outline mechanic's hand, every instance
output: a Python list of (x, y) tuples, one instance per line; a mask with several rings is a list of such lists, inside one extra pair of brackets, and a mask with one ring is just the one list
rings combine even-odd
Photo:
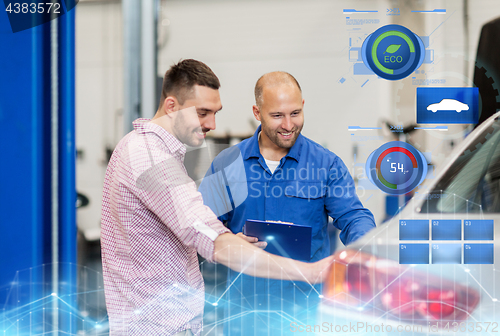
[(258, 238), (254, 237), (247, 236), (240, 232), (235, 235), (243, 239), (257, 247), (262, 249), (266, 248), (267, 244), (267, 242), (263, 241), (258, 241)]

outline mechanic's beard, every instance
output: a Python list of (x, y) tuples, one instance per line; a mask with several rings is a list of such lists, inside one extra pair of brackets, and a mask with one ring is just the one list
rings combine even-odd
[(298, 128), (292, 130), (294, 135), (295, 136), (288, 141), (284, 141), (280, 138), (278, 134), (279, 130), (270, 130), (266, 128), (263, 127), (262, 129), (269, 139), (277, 146), (281, 148), (288, 149), (290, 149), (295, 143), (302, 129), (302, 127)]

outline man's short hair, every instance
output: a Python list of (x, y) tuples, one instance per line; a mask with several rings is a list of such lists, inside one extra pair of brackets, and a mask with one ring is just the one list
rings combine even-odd
[(184, 104), (185, 100), (190, 99), (194, 92), (193, 89), (194, 85), (205, 86), (216, 90), (220, 88), (220, 83), (218, 78), (208, 66), (202, 62), (192, 59), (180, 60), (177, 64), (172, 65), (168, 71), (165, 74), (162, 87), (162, 92), (160, 102), (160, 109), (168, 96), (172, 96), (176, 98), (180, 105)]
[(266, 73), (259, 78), (256, 83), (254, 91), (256, 104), (260, 109), (263, 102), (263, 90), (265, 86), (273, 86), (287, 84), (295, 84), (301, 93), (302, 91), (300, 85), (294, 76), (289, 73), (282, 71), (276, 71), (274, 72)]

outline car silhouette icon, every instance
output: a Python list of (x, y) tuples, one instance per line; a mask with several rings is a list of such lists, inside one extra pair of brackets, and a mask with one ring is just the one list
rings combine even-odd
[(460, 112), (465, 110), (465, 111), (469, 110), (469, 106), (468, 105), (454, 99), (442, 99), (440, 103), (430, 104), (427, 108), (427, 110), (429, 110), (435, 113), (435, 112), (440, 111), (455, 111), (459, 113)]

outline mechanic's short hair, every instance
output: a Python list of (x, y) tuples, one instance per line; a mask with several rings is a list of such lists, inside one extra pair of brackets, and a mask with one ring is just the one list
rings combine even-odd
[(300, 92), (302, 92), (300, 85), (294, 76), (287, 72), (281, 71), (276, 71), (268, 73), (263, 75), (257, 80), (254, 91), (256, 104), (261, 109), (263, 102), (263, 91), (265, 86), (272, 86), (288, 84), (296, 85)]
[(210, 68), (205, 63), (192, 59), (180, 60), (177, 64), (172, 65), (168, 71), (166, 71), (163, 82), (160, 103), (160, 109), (168, 96), (172, 96), (176, 98), (180, 105), (184, 104), (185, 100), (191, 98), (194, 92), (193, 87), (196, 85), (205, 86), (216, 90), (220, 88), (220, 83), (218, 78)]

